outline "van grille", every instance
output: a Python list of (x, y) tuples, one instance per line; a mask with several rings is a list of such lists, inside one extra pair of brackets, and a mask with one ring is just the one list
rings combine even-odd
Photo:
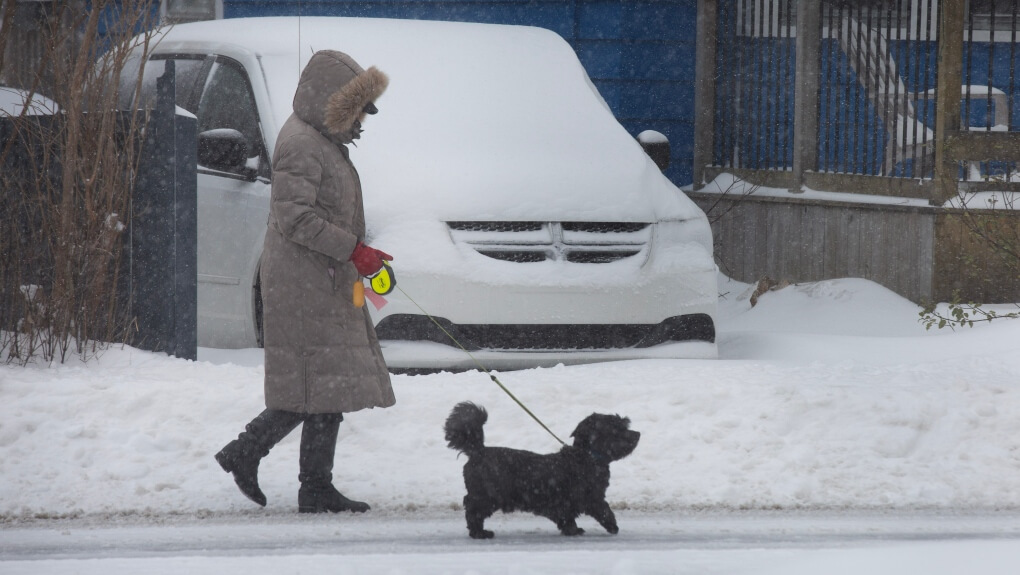
[(644, 348), (665, 343), (685, 341), (715, 341), (715, 327), (712, 318), (706, 314), (693, 314), (669, 318), (658, 324), (515, 324), (511, 325), (493, 324), (455, 324), (444, 318), (410, 314), (397, 314), (384, 317), (375, 328), (379, 340), (427, 341), (447, 345), (454, 345), (451, 335), (468, 351), (569, 351)]
[(621, 222), (500, 222), (452, 221), (447, 224), (454, 242), (468, 245), (484, 256), (503, 261), (517, 263), (533, 263), (549, 260), (583, 264), (604, 264), (639, 256), (650, 241), (652, 227), (649, 223)]

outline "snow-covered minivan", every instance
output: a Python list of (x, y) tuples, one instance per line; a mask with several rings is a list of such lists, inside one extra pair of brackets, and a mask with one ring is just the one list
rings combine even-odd
[[(287, 119), (299, 74), (314, 50), (337, 49), (390, 75), (390, 84), (351, 155), (363, 182), (369, 244), (392, 254), (397, 287), (381, 308), (371, 310), (389, 367), (400, 370), (475, 368), (507, 369), (635, 358), (715, 357), (716, 269), (707, 217), (667, 179), (616, 119), (587, 76), (570, 45), (551, 31), (528, 27), (402, 20), (292, 17), (221, 20), (177, 25), (163, 32), (144, 67), (142, 95), (151, 94), (168, 58), (175, 60), (177, 105), (197, 116), (199, 136), (198, 197), (198, 345), (233, 349), (259, 345), (261, 326), (258, 274), (272, 180), (270, 160), (278, 130)], [(224, 133), (244, 142), (245, 154), (222, 153)], [(466, 355), (445, 331), (472, 353)]]

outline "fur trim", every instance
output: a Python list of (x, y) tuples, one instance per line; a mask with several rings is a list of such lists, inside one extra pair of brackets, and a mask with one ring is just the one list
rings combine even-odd
[(365, 116), (363, 109), (368, 103), (376, 100), (387, 88), (389, 80), (386, 75), (373, 66), (349, 82), (329, 97), (325, 114), (325, 126), (330, 133), (338, 135), (347, 133), (353, 126), (356, 121), (363, 121)]

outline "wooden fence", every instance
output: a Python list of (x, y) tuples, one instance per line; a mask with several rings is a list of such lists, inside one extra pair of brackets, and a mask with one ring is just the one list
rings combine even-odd
[(956, 294), (971, 301), (993, 303), (1020, 302), (1020, 278), (1017, 259), (989, 244), (974, 231), (979, 227), (1000, 238), (1010, 238), (1014, 247), (1020, 237), (1020, 219), (1004, 210), (957, 210), (924, 206), (902, 206), (832, 201), (823, 202), (795, 197), (729, 197), (697, 192), (688, 194), (711, 218), (717, 262), (725, 275), (750, 283), (764, 278), (795, 283), (847, 277), (870, 279), (915, 302), (951, 301)]

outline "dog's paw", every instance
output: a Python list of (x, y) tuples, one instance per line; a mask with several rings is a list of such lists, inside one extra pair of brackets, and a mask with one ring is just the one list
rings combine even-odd
[(619, 529), (617, 525), (611, 525), (605, 527), (607, 532), (614, 535), (618, 533)]
[(474, 539), (490, 539), (494, 538), (494, 531), (486, 530), (482, 530), (469, 532), (470, 537)]
[(561, 529), (561, 533), (566, 536), (579, 536), (585, 533), (584, 529), (579, 527), (573, 526), (574, 527), (569, 527)]

